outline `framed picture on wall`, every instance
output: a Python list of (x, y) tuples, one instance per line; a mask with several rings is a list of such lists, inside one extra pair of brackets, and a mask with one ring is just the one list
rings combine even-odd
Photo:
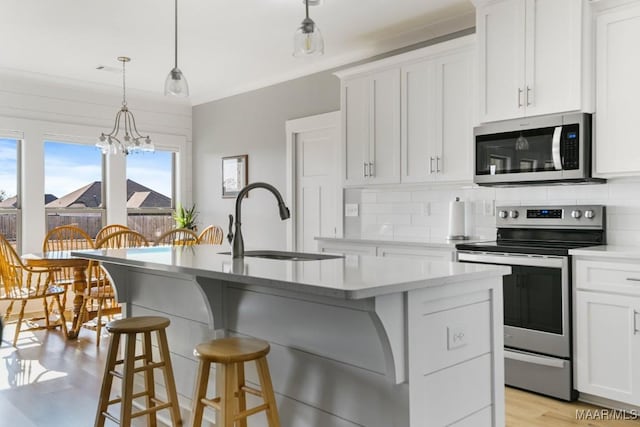
[(237, 155), (239, 156), (222, 157), (222, 198), (235, 198), (243, 187), (247, 186), (248, 176), (248, 155)]

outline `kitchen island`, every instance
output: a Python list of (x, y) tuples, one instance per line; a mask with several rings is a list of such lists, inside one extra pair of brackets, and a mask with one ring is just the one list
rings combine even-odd
[[(269, 359), (283, 427), (407, 427), (452, 425), (461, 426), (504, 426), (502, 310), (502, 276), (510, 272), (509, 267), (357, 256), (301, 261), (254, 258), (232, 259), (230, 255), (221, 255), (219, 246), (197, 246), (79, 251), (72, 255), (101, 261), (114, 283), (118, 301), (125, 304), (125, 316), (158, 315), (170, 318), (171, 324), (167, 331), (178, 391), (185, 420), (189, 418), (197, 361), (192, 352), (195, 345), (203, 341), (226, 335), (255, 336), (271, 343)], [(255, 370), (248, 366), (247, 380), (256, 384)], [(266, 425), (266, 421), (256, 414), (251, 425)], [(210, 391), (216, 379), (212, 374)]]

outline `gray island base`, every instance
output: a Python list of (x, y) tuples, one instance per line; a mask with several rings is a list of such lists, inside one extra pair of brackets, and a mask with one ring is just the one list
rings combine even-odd
[[(154, 315), (169, 317), (172, 323), (167, 331), (180, 402), (185, 422), (189, 419), (197, 362), (192, 352), (196, 343), (227, 335), (253, 336), (269, 341), (272, 349), (268, 357), (283, 427), (365, 427), (504, 426), (502, 276), (509, 273), (509, 267), (357, 256), (317, 261), (288, 261), (245, 257), (239, 260), (218, 253), (221, 247), (205, 246), (97, 250), (74, 252), (75, 256), (101, 261), (111, 276), (120, 302), (125, 304), (125, 316)], [(260, 413), (250, 418), (251, 426), (267, 426)], [(257, 385), (256, 371), (248, 365), (247, 380)], [(210, 390), (214, 390), (216, 370), (212, 370)], [(211, 423), (215, 414), (205, 413)]]

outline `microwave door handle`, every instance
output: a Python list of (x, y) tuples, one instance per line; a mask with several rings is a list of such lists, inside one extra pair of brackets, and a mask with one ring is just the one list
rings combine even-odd
[(561, 153), (561, 144), (562, 126), (557, 126), (554, 130), (552, 140), (552, 157), (554, 165), (555, 170), (562, 170), (563, 168)]

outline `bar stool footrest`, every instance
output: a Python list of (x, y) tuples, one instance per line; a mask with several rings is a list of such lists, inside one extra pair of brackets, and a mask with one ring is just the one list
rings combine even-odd
[(169, 408), (171, 407), (171, 403), (160, 402), (161, 404), (154, 406), (151, 407), (141, 411), (133, 413), (130, 418), (134, 418), (142, 416), (165, 409)]
[(202, 398), (201, 401), (204, 405), (208, 406), (217, 410), (221, 410), (221, 408), (220, 404), (221, 398), (217, 397), (212, 399)]
[(243, 387), (242, 385), (241, 391), (251, 394), (258, 397), (264, 397), (262, 391), (245, 385)]
[(238, 414), (235, 415), (234, 420), (238, 420), (246, 418), (252, 415), (262, 411), (266, 411), (268, 409), (269, 405), (266, 403), (254, 407), (238, 413)]

